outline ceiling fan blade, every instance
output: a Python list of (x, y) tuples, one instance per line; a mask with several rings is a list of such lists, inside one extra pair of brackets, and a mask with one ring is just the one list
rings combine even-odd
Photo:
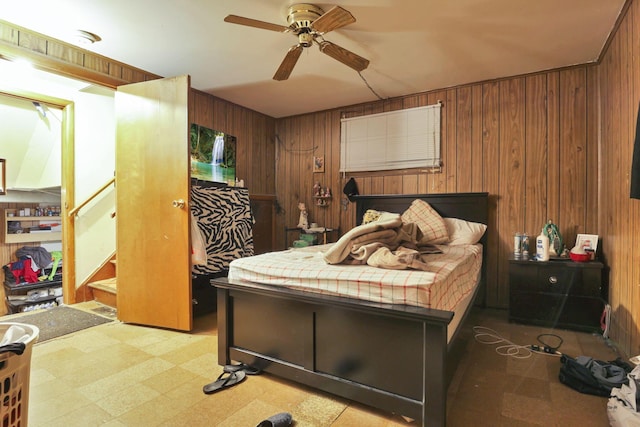
[(290, 48), (281, 64), (273, 77), (274, 80), (280, 81), (288, 79), (302, 52), (304, 48), (300, 45), (295, 45)]
[(318, 44), (322, 52), (359, 72), (367, 68), (370, 61), (356, 54), (333, 43), (327, 41), (323, 41)]
[(263, 29), (280, 32), (287, 32), (291, 30), (289, 27), (284, 26), (267, 22), (244, 17), (239, 16), (235, 15), (229, 15), (224, 18), (225, 22), (248, 26)]
[(356, 21), (355, 17), (348, 11), (339, 6), (335, 6), (315, 20), (311, 25), (314, 30), (323, 34), (339, 28), (343, 27)]

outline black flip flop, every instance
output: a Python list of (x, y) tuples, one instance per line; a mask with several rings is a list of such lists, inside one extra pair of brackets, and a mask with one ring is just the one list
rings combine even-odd
[(211, 394), (226, 388), (228, 388), (238, 384), (243, 381), (246, 377), (245, 371), (238, 370), (233, 372), (227, 372), (223, 371), (217, 379), (217, 380), (204, 386), (202, 391), (206, 394)]
[(252, 367), (252, 366), (241, 363), (242, 364), (234, 365), (224, 365), (223, 369), (225, 373), (226, 372), (230, 373), (239, 371), (243, 371), (248, 375), (258, 375), (262, 372), (260, 369)]
[(282, 412), (274, 415), (259, 423), (257, 427), (286, 427), (290, 426), (292, 422), (292, 415), (286, 412)]

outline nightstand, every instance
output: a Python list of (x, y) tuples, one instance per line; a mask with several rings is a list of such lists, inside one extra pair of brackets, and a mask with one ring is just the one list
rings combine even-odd
[(520, 323), (592, 332), (601, 331), (600, 320), (607, 298), (607, 288), (604, 278), (604, 263), (597, 261), (580, 263), (564, 259), (554, 259), (545, 262), (511, 257), (509, 261), (509, 321)]

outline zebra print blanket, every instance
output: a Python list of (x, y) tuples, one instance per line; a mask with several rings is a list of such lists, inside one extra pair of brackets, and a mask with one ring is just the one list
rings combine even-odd
[(244, 188), (196, 185), (191, 185), (191, 210), (203, 235), (207, 250), (207, 265), (193, 265), (193, 274), (214, 274), (228, 271), (229, 264), (232, 260), (253, 255), (254, 251), (252, 229), (253, 222), (248, 189)]

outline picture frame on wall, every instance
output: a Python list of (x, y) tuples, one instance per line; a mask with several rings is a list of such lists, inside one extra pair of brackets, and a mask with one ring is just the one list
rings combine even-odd
[(576, 247), (581, 248), (587, 252), (591, 252), (595, 254), (597, 250), (598, 243), (599, 237), (598, 235), (586, 234), (578, 234), (576, 238)]
[(190, 128), (190, 146), (191, 168), (191, 178), (199, 180), (228, 185), (235, 185), (236, 175), (236, 137), (222, 132), (193, 123)]
[(320, 173), (324, 172), (324, 157), (314, 156), (313, 159), (313, 172), (316, 173)]

